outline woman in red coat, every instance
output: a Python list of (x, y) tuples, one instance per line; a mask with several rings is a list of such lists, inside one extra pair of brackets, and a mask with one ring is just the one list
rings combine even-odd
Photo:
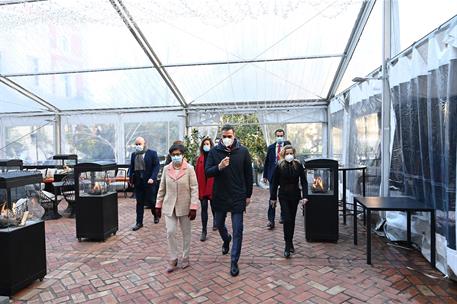
[[(212, 200), (214, 178), (207, 178), (205, 172), (205, 166), (208, 154), (210, 150), (214, 145), (210, 137), (205, 137), (202, 141), (200, 145), (200, 155), (197, 160), (196, 165), (196, 172), (198, 184), (199, 192), (199, 197), (201, 204), (201, 209), (202, 231), (200, 239), (202, 241), (206, 240), (207, 233), (208, 211), (208, 202), (212, 203), (211, 198)], [(211, 205), (211, 209), (213, 216), (213, 230), (217, 230), (214, 219), (214, 210)]]

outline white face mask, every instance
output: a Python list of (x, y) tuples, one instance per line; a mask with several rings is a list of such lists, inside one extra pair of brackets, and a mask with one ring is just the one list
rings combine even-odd
[(280, 144), (282, 144), (284, 141), (284, 137), (276, 137), (276, 142)]
[(182, 155), (179, 155), (175, 156), (171, 156), (172, 162), (176, 164), (180, 164), (182, 161), (183, 157)]
[(233, 138), (223, 138), (222, 141), (223, 139), (223, 144), (227, 147), (231, 146), (233, 143)]
[(285, 160), (290, 163), (291, 162), (294, 160), (294, 155), (289, 154), (285, 156)]
[(209, 152), (211, 147), (208, 145), (204, 145), (203, 147), (203, 151), (208, 152)]
[(135, 149), (138, 153), (139, 152), (143, 151), (144, 147), (141, 145), (135, 145)]

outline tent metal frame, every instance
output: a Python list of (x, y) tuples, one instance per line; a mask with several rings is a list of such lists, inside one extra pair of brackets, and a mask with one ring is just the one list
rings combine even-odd
[[(253, 110), (267, 105), (271, 108), (289, 106), (293, 107), (309, 105), (313, 101), (315, 106), (319, 106), (323, 103), (327, 104), (335, 92), (350, 61), (370, 14), (376, 0), (364, 0), (343, 54), (328, 54), (280, 58), (222, 61), (210, 62), (167, 64), (163, 64), (148, 41), (122, 0), (109, 0), (114, 9), (146, 55), (151, 62), (152, 66), (127, 67), (121, 68), (94, 69), (33, 73), (23, 73), (3, 75), (0, 79), (2, 83), (9, 83), (9, 87), (18, 91), (23, 95), (46, 108), (51, 114), (90, 113), (113, 111), (131, 112), (132, 108), (104, 109), (94, 109), (60, 110), (51, 103), (20, 86), (10, 78), (14, 77), (37, 76), (112, 71), (143, 69), (155, 68), (163, 80), (181, 106), (181, 110), (190, 111), (224, 108), (231, 107), (245, 111), (251, 105)], [(188, 103), (165, 68), (193, 66), (198, 66), (254, 63), (320, 59), (321, 58), (341, 58), (341, 60), (326, 99), (295, 101), (271, 101), (215, 102), (202, 104)], [(23, 3), (47, 1), (48, 0), (10, 0), (0, 5), (11, 5)], [(151, 107), (143, 109), (147, 111), (176, 111), (174, 107), (163, 106), (159, 108)], [(22, 115), (35, 115), (36, 111), (21, 112)], [(14, 115), (17, 113), (1, 113), (7, 115)]]

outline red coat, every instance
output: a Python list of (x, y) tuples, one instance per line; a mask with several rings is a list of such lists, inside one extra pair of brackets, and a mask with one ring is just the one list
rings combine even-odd
[(214, 178), (207, 178), (205, 172), (205, 166), (204, 157), (205, 157), (202, 153), (197, 160), (196, 165), (196, 172), (198, 184), (199, 194), (199, 198), (200, 200), (206, 198), (212, 199), (214, 180)]

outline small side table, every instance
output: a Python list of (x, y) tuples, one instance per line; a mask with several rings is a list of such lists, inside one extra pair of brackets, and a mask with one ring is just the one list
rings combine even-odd
[(433, 267), (436, 267), (436, 247), (435, 224), (436, 219), (435, 216), (435, 208), (432, 206), (423, 202), (410, 197), (354, 197), (354, 245), (357, 245), (357, 203), (367, 211), (367, 239), (366, 243), (367, 249), (367, 264), (371, 264), (371, 213), (374, 211), (402, 211), (407, 213), (407, 240), (410, 245), (411, 243), (411, 216), (412, 212), (430, 212), (430, 223), (431, 245), (431, 263)]

